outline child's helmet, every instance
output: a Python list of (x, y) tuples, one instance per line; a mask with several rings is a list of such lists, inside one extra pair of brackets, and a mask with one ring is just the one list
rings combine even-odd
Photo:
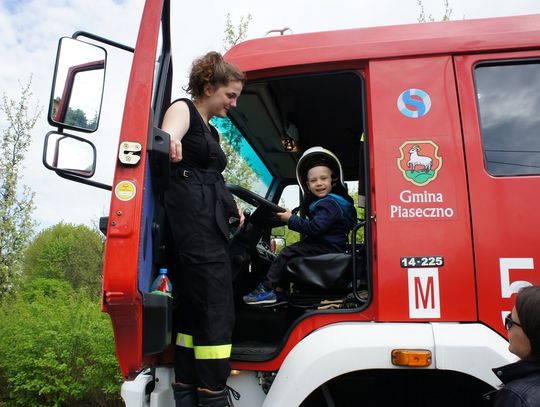
[(336, 155), (330, 151), (320, 146), (316, 146), (310, 148), (304, 152), (297, 164), (296, 169), (296, 176), (304, 196), (308, 195), (309, 191), (307, 188), (307, 173), (312, 168), (319, 165), (323, 165), (330, 168), (336, 181), (332, 191), (341, 195), (343, 191), (346, 195), (347, 188), (345, 182), (344, 184), (343, 171), (340, 162)]

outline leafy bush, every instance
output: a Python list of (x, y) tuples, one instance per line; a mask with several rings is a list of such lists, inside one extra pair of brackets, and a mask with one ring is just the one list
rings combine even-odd
[(7, 387), (7, 405), (26, 406), (100, 406), (121, 405), (119, 399), (121, 378), (115, 357), (112, 329), (107, 316), (101, 313), (99, 303), (83, 292), (74, 292), (67, 282), (46, 279), (36, 279), (22, 288), (14, 300), (3, 303), (0, 309), (0, 382), (4, 382)]
[(84, 288), (97, 298), (101, 290), (103, 259), (104, 248), (103, 239), (100, 233), (91, 229), (84, 225), (76, 225), (60, 223), (54, 226), (44, 230), (33, 240), (25, 252), (24, 263), (24, 276), (28, 279), (45, 278), (69, 281), (74, 289)]

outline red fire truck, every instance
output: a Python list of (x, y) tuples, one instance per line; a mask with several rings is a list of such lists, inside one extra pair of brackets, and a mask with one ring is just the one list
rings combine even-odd
[[(503, 319), (512, 308), (515, 294), (524, 285), (539, 284), (540, 194), (540, 15), (526, 16), (402, 25), (271, 37), (247, 41), (232, 48), (225, 57), (246, 72), (248, 80), (235, 110), (214, 124), (254, 175), (250, 188), (228, 185), (246, 210), (246, 224), (231, 237), (236, 309), (230, 386), (242, 395), (236, 406), (322, 406), (373, 405), (480, 406), (482, 394), (501, 384), (490, 369), (515, 360), (508, 351)], [(159, 129), (164, 112), (171, 101), (172, 75), (169, 0), (146, 0), (135, 48), (82, 31), (60, 41), (49, 120), (56, 129), (46, 136), (44, 164), (67, 180), (111, 191), (110, 213), (100, 224), (107, 237), (103, 284), (103, 311), (111, 316), (119, 366), (126, 379), (121, 392), (127, 406), (172, 406), (171, 325), (174, 303), (169, 297), (150, 294), (148, 289), (160, 266), (174, 268), (167, 260), (170, 241), (163, 214), (162, 196), (169, 182), (168, 135)], [(339, 156), (346, 181), (356, 190), (365, 213), (351, 237), (351, 250), (329, 259), (310, 259), (322, 272), (340, 276), (340, 284), (318, 284), (300, 271), (293, 279), (289, 305), (256, 309), (243, 304), (241, 299), (263, 276), (272, 258), (274, 212), (285, 194), (299, 199), (294, 168), (304, 150), (321, 145)], [(133, 54), (120, 134), (94, 134), (110, 113), (101, 108), (102, 93), (90, 97), (85, 88), (103, 90), (105, 97), (118, 91), (114, 86), (102, 87), (111, 65), (106, 51), (112, 48)], [(97, 157), (104, 157), (97, 143), (108, 140), (115, 173), (112, 184), (95, 180)], [(96, 126), (82, 125), (56, 118), (54, 108), (68, 93), (66, 112), (81, 110)], [(78, 72), (69, 80), (71, 89), (64, 89), (69, 68), (103, 60), (103, 69), (94, 64), (91, 79)]]

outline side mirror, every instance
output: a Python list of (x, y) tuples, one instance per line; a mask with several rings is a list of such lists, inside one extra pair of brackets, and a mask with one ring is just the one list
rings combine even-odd
[(70, 38), (65, 37), (60, 39), (58, 50), (48, 117), (49, 122), (52, 126), (69, 128), (87, 132), (97, 131), (101, 108), (105, 75), (106, 53), (105, 49), (88, 43)]
[(89, 178), (93, 176), (95, 172), (96, 162), (96, 150), (93, 144), (89, 141), (79, 137), (55, 132), (48, 132), (45, 139), (43, 158), (43, 163), (46, 168), (62, 173), (80, 177)]

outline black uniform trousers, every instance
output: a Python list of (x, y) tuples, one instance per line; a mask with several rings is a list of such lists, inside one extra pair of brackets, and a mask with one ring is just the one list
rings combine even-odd
[(212, 390), (220, 390), (224, 388), (230, 372), (229, 358), (231, 351), (231, 339), (234, 322), (234, 307), (232, 295), (232, 276), (227, 248), (228, 242), (218, 223), (216, 216), (222, 216), (219, 197), (222, 180), (219, 175), (192, 173), (187, 177), (173, 178), (165, 197), (165, 204), (178, 258), (174, 268), (175, 329), (177, 333), (175, 352), (175, 381), (187, 384), (192, 384)]
[(188, 384), (196, 384), (201, 387), (213, 390), (220, 390), (224, 388), (230, 372), (229, 360), (231, 349), (231, 340), (234, 317), (234, 312), (232, 296), (227, 294), (232, 292), (232, 282), (229, 261), (208, 263), (183, 265), (179, 274), (180, 289), (177, 294), (179, 296), (175, 322), (177, 332), (175, 354), (175, 378), (177, 382)]

